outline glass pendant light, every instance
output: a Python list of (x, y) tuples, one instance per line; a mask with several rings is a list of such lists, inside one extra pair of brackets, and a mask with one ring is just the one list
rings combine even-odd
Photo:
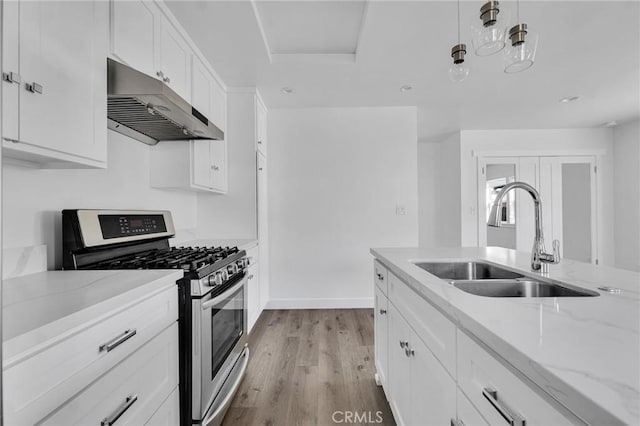
[[(538, 41), (538, 35), (529, 30), (526, 23), (520, 23), (509, 29), (509, 37), (510, 43), (505, 50), (503, 58), (505, 67), (504, 70), (505, 73), (516, 73), (521, 72), (531, 67), (535, 60)], [(517, 3), (517, 12), (518, 22), (520, 22), (519, 17), (519, 0)]]
[(458, 0), (457, 3), (458, 35), (458, 44), (454, 45), (451, 50), (451, 56), (453, 59), (453, 63), (449, 70), (449, 76), (452, 81), (457, 82), (461, 82), (467, 78), (470, 71), (468, 67), (465, 63), (466, 45), (461, 43), (460, 42), (460, 0)]
[(507, 14), (499, 9), (499, 1), (489, 1), (480, 8), (480, 21), (472, 26), (473, 37), (472, 38), (472, 44), (475, 54), (479, 56), (488, 56), (499, 52), (505, 47), (506, 41), (506, 33), (508, 18)]

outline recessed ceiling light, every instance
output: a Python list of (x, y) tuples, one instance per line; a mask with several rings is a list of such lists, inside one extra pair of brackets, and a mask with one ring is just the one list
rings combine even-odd
[(280, 90), (282, 94), (289, 95), (293, 93), (294, 93), (294, 89), (290, 87), (284, 87)]
[(400, 91), (404, 93), (411, 91), (413, 88), (412, 86), (408, 85), (404, 85), (400, 87)]
[(617, 122), (614, 120), (607, 122), (603, 124), (606, 127), (613, 127), (617, 125)]
[(561, 103), (566, 103), (575, 101), (581, 98), (578, 96), (569, 96), (561, 99), (560, 100)]

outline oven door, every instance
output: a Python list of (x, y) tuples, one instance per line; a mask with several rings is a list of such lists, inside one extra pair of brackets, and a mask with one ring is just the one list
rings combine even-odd
[(225, 398), (227, 396), (218, 394), (222, 391), (229, 391), (223, 388), (225, 381), (230, 375), (233, 367), (247, 345), (247, 302), (246, 291), (247, 275), (222, 293), (215, 296), (207, 295), (198, 301), (199, 310), (193, 310), (194, 322), (199, 320), (195, 317), (200, 315), (200, 337), (194, 336), (194, 342), (200, 342), (200, 352), (201, 356), (199, 360), (193, 359), (193, 367), (198, 361), (200, 368), (193, 368), (194, 400), (196, 395), (200, 395), (197, 410), (195, 400), (193, 414), (198, 420), (202, 420), (216, 398)]

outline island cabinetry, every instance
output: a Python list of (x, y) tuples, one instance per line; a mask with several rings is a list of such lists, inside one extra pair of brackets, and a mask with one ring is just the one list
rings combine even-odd
[(571, 421), (550, 404), (512, 373), (501, 363), (464, 333), (460, 332), (458, 336), (458, 385), (489, 424), (502, 424), (506, 422), (517, 426), (552, 425), (556, 426), (576, 424), (577, 419)]

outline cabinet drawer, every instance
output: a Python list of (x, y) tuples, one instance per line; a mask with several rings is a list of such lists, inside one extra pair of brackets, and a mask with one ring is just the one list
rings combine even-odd
[[(178, 380), (178, 324), (174, 323), (105, 375), (91, 385), (50, 417), (44, 420), (43, 425), (99, 425), (103, 420), (118, 417), (116, 425), (141, 425), (146, 423), (163, 404), (172, 391), (177, 390)], [(178, 407), (177, 400), (173, 406)]]
[(145, 424), (149, 426), (174, 426), (179, 425), (180, 421), (179, 414), (179, 390), (177, 386), (162, 405)]
[[(523, 420), (528, 426), (543, 425), (552, 425), (556, 426), (573, 424), (579, 420), (571, 421), (524, 383), (496, 359), (465, 334), (459, 331), (458, 336), (458, 385), (488, 423), (498, 425), (505, 424), (506, 418), (513, 418), (515, 425), (524, 425)], [(487, 392), (492, 390), (497, 392), (492, 396)]]
[(387, 379), (388, 363), (388, 299), (376, 285), (374, 295), (374, 306), (375, 310), (374, 315), (374, 344), (375, 366), (379, 381), (383, 388), (388, 391)]
[(78, 392), (131, 354), (154, 336), (177, 320), (178, 316), (178, 307), (177, 286), (174, 285), (146, 299), (88, 326), (49, 345), (35, 354), (30, 354), (23, 359), (5, 367), (3, 379), (5, 388), (4, 399), (4, 412), (6, 424), (32, 424), (37, 422), (68, 400)]
[(488, 424), (464, 394), (457, 388), (457, 417), (458, 421), (456, 426), (490, 426)]
[(455, 341), (456, 329), (454, 324), (439, 311), (393, 274), (389, 272), (388, 276), (389, 286), (389, 301), (394, 304), (402, 315), (412, 327), (418, 336), (427, 346), (453, 377), (456, 378), (456, 358)]
[(387, 283), (388, 275), (387, 269), (377, 260), (374, 260), (374, 281), (378, 287), (382, 290), (382, 291), (386, 296), (388, 293), (388, 287)]

